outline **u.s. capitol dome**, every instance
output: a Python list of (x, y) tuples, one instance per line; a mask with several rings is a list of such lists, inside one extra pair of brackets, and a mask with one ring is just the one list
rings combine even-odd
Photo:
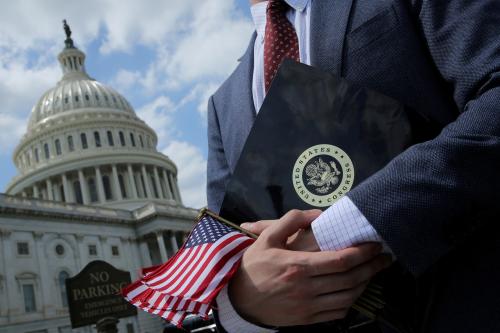
[(85, 54), (74, 46), (73, 41), (68, 37), (65, 47), (58, 57), (63, 74), (56, 86), (46, 91), (32, 109), (26, 132), (14, 152), (14, 161), (19, 173), (7, 186), (7, 194), (57, 201), (131, 209), (139, 207), (146, 202), (157, 201), (181, 204), (181, 198), (177, 183), (177, 168), (170, 159), (156, 150), (157, 136), (151, 127), (139, 118), (130, 104), (120, 93), (90, 77), (85, 70)]

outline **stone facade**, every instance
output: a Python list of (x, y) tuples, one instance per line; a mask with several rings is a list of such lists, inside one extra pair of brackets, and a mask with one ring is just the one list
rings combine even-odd
[[(63, 279), (77, 274), (85, 265), (94, 260), (103, 260), (122, 270), (130, 271), (134, 280), (140, 268), (165, 262), (177, 250), (192, 227), (197, 213), (195, 210), (178, 206), (150, 203), (139, 209), (133, 211), (25, 198), (0, 194), (0, 333), (42, 332), (51, 333), (71, 332)], [(160, 332), (163, 325), (162, 321), (139, 310), (139, 316), (120, 319), (120, 332)], [(86, 327), (73, 330), (73, 332), (93, 332), (93, 328)]]

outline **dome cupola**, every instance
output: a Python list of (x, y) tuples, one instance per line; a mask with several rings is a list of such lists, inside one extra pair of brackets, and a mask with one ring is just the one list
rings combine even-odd
[(66, 35), (65, 46), (62, 52), (59, 54), (58, 59), (61, 65), (63, 73), (63, 80), (71, 77), (89, 79), (89, 78), (85, 71), (85, 54), (76, 48), (71, 37), (71, 30), (65, 19), (63, 20), (63, 24)]

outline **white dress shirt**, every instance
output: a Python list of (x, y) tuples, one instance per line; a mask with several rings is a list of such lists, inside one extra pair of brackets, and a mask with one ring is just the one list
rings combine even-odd
[[(313, 233), (321, 250), (339, 250), (357, 244), (365, 242), (384, 242), (372, 226), (349, 198), (345, 196), (330, 207), (317, 218), (312, 224)], [(265, 97), (264, 74), (264, 42), (266, 19), (266, 12), (267, 0), (251, 6), (251, 12), (257, 34), (254, 46), (254, 60), (252, 84), (252, 94), (256, 113), (260, 108)], [(285, 0), (291, 7), (287, 14), (287, 18), (295, 27), (298, 38), (300, 62), (310, 65), (310, 9), (312, 0)], [(226, 285), (217, 296), (218, 313), (220, 322), (227, 332), (234, 333), (275, 332), (272, 330), (263, 328), (248, 322), (239, 316), (231, 304)], [(390, 249), (384, 244), (387, 253)]]

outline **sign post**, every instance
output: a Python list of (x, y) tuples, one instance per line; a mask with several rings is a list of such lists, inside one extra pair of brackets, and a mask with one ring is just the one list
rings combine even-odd
[(97, 260), (91, 262), (79, 273), (75, 276), (66, 280), (66, 284), (71, 323), (73, 328), (95, 324), (98, 332), (106, 333), (117, 332), (116, 325), (119, 318), (137, 315), (137, 309), (133, 306), (124, 300), (120, 293), (121, 289), (131, 282), (130, 272), (118, 270), (107, 262)]

